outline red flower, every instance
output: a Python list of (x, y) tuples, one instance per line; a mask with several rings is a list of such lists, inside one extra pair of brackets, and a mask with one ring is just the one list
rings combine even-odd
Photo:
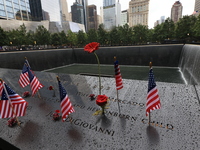
[(88, 52), (89, 53), (95, 52), (94, 51), (99, 49), (99, 43), (95, 42), (93, 42), (88, 44), (84, 47), (84, 51)]
[(89, 97), (94, 97), (95, 95), (94, 94), (90, 94)]
[(109, 98), (105, 95), (98, 95), (96, 100), (96, 104), (100, 106), (105, 106), (107, 103), (107, 99)]
[(60, 113), (60, 110), (55, 110), (56, 113)]
[(49, 90), (53, 90), (54, 89), (53, 86), (49, 86), (48, 89)]
[(30, 92), (29, 91), (25, 91), (22, 96), (22, 97), (26, 98), (26, 97), (30, 96)]
[(12, 118), (8, 120), (8, 126), (11, 127), (15, 125), (16, 125), (17, 121), (16, 118)]

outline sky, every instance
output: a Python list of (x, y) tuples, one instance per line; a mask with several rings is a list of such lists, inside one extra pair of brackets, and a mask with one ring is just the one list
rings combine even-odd
[[(162, 16), (165, 16), (165, 19), (171, 16), (171, 11), (172, 5), (178, 0), (150, 0), (149, 5), (149, 19), (148, 24), (149, 28), (153, 28), (154, 24), (155, 21), (156, 23), (156, 20), (160, 20), (161, 15)], [(191, 15), (194, 11), (195, 0), (180, 0), (181, 4), (182, 2), (183, 10), (182, 15)], [(97, 12), (100, 16), (100, 7), (104, 6), (103, 5), (103, 0), (88, 0), (88, 5), (89, 5), (93, 4), (97, 6)], [(125, 10), (128, 9), (129, 5), (129, 1), (132, 1), (130, 0), (119, 0), (119, 1), (121, 5), (121, 10)], [(77, 0), (67, 0), (68, 6), (68, 10), (70, 13), (71, 9), (71, 5)], [(198, 11), (200, 11), (199, 9)]]

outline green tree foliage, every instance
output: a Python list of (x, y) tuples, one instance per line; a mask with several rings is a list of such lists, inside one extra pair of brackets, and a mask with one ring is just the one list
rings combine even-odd
[(67, 45), (68, 44), (68, 40), (66, 35), (64, 31), (61, 31), (59, 34), (59, 35), (61, 39), (61, 44), (63, 45)]
[(115, 27), (109, 32), (109, 42), (111, 46), (118, 45), (119, 45), (120, 41), (119, 43), (120, 39), (119, 41), (119, 34), (118, 29), (119, 28)]
[(141, 25), (137, 25), (133, 27), (134, 37), (136, 43), (139, 44), (146, 44), (147, 42), (148, 29), (147, 26)]
[(58, 33), (54, 33), (52, 34), (51, 35), (51, 43), (53, 46), (57, 46), (61, 45), (61, 38), (59, 34)]
[(200, 15), (198, 15), (197, 19), (194, 26), (193, 26), (192, 30), (194, 34), (194, 40), (196, 41), (200, 41)]
[(104, 29), (104, 25), (102, 24), (100, 24), (98, 30), (97, 29), (98, 37), (98, 43), (99, 41), (100, 45), (104, 45), (108, 44), (109, 39), (108, 36), (108, 32)]
[(97, 42), (98, 41), (98, 37), (97, 30), (93, 29), (90, 29), (87, 33), (88, 41), (86, 42), (90, 43), (93, 42)]
[(161, 32), (163, 36), (163, 39), (161, 40), (168, 39), (173, 39), (174, 37), (175, 24), (174, 23), (170, 18), (167, 18), (164, 23), (161, 24)]
[(43, 26), (38, 26), (35, 33), (35, 40), (37, 45), (45, 45), (48, 44), (46, 45), (50, 44), (50, 34), (48, 30)]
[(68, 29), (67, 38), (69, 42), (70, 47), (73, 48), (75, 48), (73, 47), (77, 45), (77, 37), (76, 33), (73, 33), (70, 29), (69, 31)]
[(7, 45), (9, 43), (8, 38), (8, 37), (5, 31), (0, 27), (0, 40), (1, 38), (0, 42), (0, 46)]
[(119, 30), (119, 39), (120, 45), (127, 45), (132, 44), (134, 40), (133, 39), (133, 29), (128, 26), (130, 25), (126, 24), (122, 26), (120, 26), (118, 32)]
[(87, 44), (87, 34), (85, 33), (81, 30), (80, 29), (77, 35), (77, 42), (79, 47), (82, 47)]
[(195, 35), (194, 31), (193, 31), (196, 20), (197, 20), (195, 16), (191, 15), (192, 16), (183, 16), (183, 18), (180, 18), (178, 22), (176, 24), (175, 30), (176, 36), (178, 39), (185, 40), (189, 41), (193, 39)]
[(36, 40), (35, 37), (35, 33), (33, 31), (29, 31), (28, 33), (27, 31), (26, 38), (27, 36), (26, 40), (26, 44), (29, 45), (34, 45), (34, 41)]

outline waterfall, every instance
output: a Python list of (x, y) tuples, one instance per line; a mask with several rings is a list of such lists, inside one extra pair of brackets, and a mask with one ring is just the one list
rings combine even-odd
[(198, 45), (184, 45), (181, 56), (180, 55), (179, 67), (185, 78), (188, 84), (196, 85), (200, 84), (200, 46)]

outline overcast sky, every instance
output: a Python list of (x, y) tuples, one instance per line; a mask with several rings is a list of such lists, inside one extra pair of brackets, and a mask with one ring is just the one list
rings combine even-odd
[[(156, 20), (160, 20), (161, 15), (162, 16), (165, 16), (165, 19), (169, 17), (170, 17), (171, 13), (171, 9), (173, 4), (174, 4), (176, 0), (150, 0), (149, 11), (149, 24), (148, 22), (149, 28), (153, 28), (154, 24), (155, 21), (156, 23)], [(183, 7), (183, 11), (182, 15), (190, 15), (193, 13), (194, 9), (195, 0), (180, 0), (180, 3), (181, 1)], [(97, 12), (100, 16), (100, 12), (99, 10), (100, 8), (103, 4), (103, 0), (88, 0), (88, 4), (90, 5), (93, 4), (97, 6)], [(121, 10), (125, 10), (128, 9), (130, 0), (119, 0), (119, 1), (121, 5)], [(68, 4), (68, 10), (70, 13), (71, 9), (71, 5), (73, 5), (73, 2), (77, 1), (75, 0), (67, 0)], [(200, 11), (199, 9), (198, 11)]]

